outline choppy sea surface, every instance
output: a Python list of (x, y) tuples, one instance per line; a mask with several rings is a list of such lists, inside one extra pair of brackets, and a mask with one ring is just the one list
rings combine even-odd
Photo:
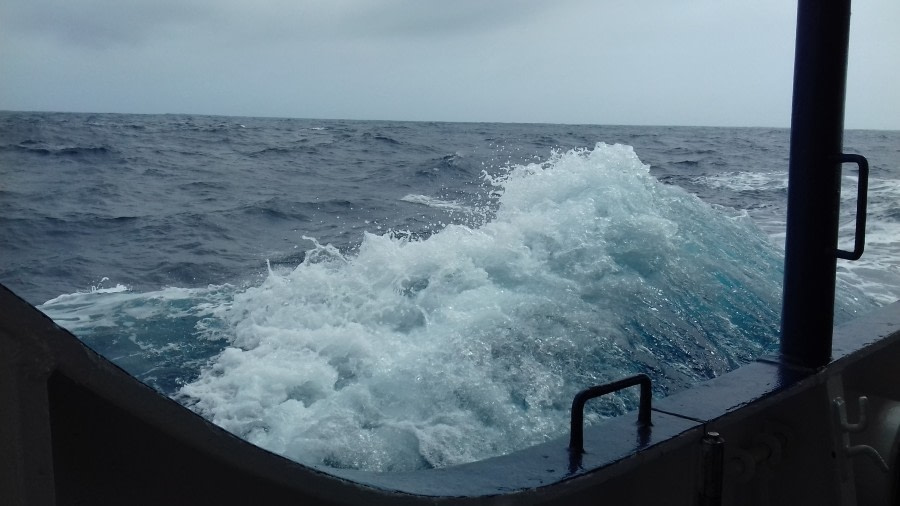
[[(162, 115), (122, 115), (0, 112), (0, 281), (140, 380), (247, 440), (310, 466), (390, 471), (441, 467), (503, 454), (565, 434), (572, 395), (582, 388), (641, 371), (654, 378), (654, 396), (666, 395), (775, 350), (779, 325), (789, 136), (787, 129), (376, 122)], [(839, 261), (837, 315), (839, 323), (900, 296), (900, 131), (847, 131), (843, 151), (864, 154), (871, 163), (866, 254), (859, 262)], [(849, 165), (843, 175), (841, 245), (851, 250), (857, 177)], [(627, 392), (594, 402), (588, 420), (616, 415), (635, 405), (634, 395)]]

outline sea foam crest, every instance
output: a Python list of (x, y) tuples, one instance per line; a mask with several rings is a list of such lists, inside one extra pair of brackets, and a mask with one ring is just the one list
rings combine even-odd
[[(354, 257), (318, 244), (291, 272), (271, 272), (261, 285), (244, 290), (217, 310), (229, 344), (180, 394), (182, 400), (217, 424), (265, 448), (310, 465), (388, 471), (446, 466), (502, 454), (564, 434), (571, 398), (578, 389), (638, 372), (651, 374), (658, 396), (729, 370), (771, 348), (777, 335), (781, 272), (779, 253), (746, 218), (717, 211), (681, 189), (656, 182), (629, 146), (599, 144), (593, 149), (555, 153), (547, 162), (513, 167), (493, 181), (500, 196), (495, 217), (477, 229), (453, 224), (423, 240), (367, 234)], [(628, 394), (601, 399), (589, 419), (624, 412), (635, 400)]]
[(465, 213), (471, 213), (475, 211), (466, 206), (453, 201), (444, 200), (424, 195), (414, 194), (410, 194), (401, 198), (400, 200), (407, 202), (450, 211), (457, 211)]

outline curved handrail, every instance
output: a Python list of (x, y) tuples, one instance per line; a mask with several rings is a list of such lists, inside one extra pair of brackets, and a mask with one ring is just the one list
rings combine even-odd
[(571, 415), (569, 452), (580, 454), (584, 453), (583, 440), (583, 415), (585, 404), (588, 400), (636, 385), (640, 385), (640, 395), (638, 425), (644, 427), (651, 427), (651, 379), (645, 374), (638, 374), (627, 378), (602, 385), (591, 387), (577, 393), (573, 399)]

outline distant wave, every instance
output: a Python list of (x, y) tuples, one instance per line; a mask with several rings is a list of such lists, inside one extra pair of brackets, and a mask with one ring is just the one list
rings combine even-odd
[(453, 201), (449, 201), (423, 195), (415, 194), (409, 194), (399, 199), (402, 201), (422, 205), (433, 208), (456, 211), (467, 213), (471, 213), (475, 212), (471, 208)]
[(787, 172), (725, 172), (719, 174), (694, 178), (694, 182), (713, 188), (725, 188), (734, 191), (742, 192), (762, 190), (786, 190), (788, 185)]
[(16, 144), (3, 146), (1, 149), (8, 151), (18, 151), (31, 153), (48, 156), (71, 156), (94, 155), (103, 155), (113, 152), (112, 148), (105, 146), (49, 146), (41, 145), (35, 142), (31, 143), (26, 141)]

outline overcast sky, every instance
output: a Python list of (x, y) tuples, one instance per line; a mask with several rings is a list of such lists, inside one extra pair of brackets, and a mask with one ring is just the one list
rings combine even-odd
[[(789, 126), (796, 5), (790, 0), (29, 0), (1, 0), (0, 5), (0, 110), (211, 114), (316, 118), (737, 126)], [(853, 7), (846, 109), (846, 127), (900, 130), (900, 0), (857, 0)]]

